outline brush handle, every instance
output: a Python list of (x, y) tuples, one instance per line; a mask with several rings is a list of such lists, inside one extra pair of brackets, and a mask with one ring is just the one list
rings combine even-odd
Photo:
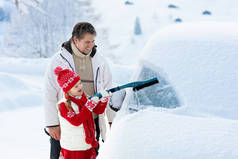
[[(120, 86), (112, 88), (108, 90), (106, 90), (109, 94), (109, 92), (113, 93), (120, 90), (131, 87), (133, 87), (133, 90), (136, 91), (137, 91), (143, 88), (153, 85), (160, 82), (158, 80), (157, 78), (152, 78), (152, 79), (144, 81), (141, 81), (133, 82)], [(88, 98), (90, 99), (95, 96), (98, 96), (100, 100), (101, 96), (102, 97), (101, 93), (97, 93), (92, 96)]]

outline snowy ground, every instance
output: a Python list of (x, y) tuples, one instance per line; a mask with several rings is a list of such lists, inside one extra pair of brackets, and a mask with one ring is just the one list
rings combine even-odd
[(44, 69), (46, 65), (47, 61), (46, 59), (24, 59), (4, 58), (0, 58), (0, 87), (1, 91), (0, 102), (0, 125), (1, 129), (0, 138), (0, 146), (1, 152), (5, 152), (2, 157), (8, 159), (16, 158), (17, 159), (48, 158), (49, 154), (49, 149), (48, 138), (45, 134), (43, 130), (44, 124), (44, 120), (42, 103), (41, 99)]
[(12, 111), (0, 112), (0, 125), (1, 129), (0, 138), (0, 148), (2, 153), (1, 158), (10, 159), (38, 159), (49, 158), (49, 154), (50, 146), (49, 148), (48, 138), (45, 134), (43, 130), (44, 125), (42, 121), (44, 121), (43, 110), (43, 106), (37, 107), (19, 108), (16, 110)]

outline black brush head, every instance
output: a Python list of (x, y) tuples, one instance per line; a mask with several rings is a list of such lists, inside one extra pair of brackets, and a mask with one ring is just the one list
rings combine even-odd
[(146, 87), (148, 87), (155, 84), (159, 83), (158, 79), (155, 79), (147, 83), (141, 85), (133, 88), (133, 91), (137, 91)]

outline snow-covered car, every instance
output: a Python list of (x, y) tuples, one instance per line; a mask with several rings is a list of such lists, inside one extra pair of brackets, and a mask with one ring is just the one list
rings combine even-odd
[(110, 132), (106, 141), (101, 147), (98, 158), (101, 159), (206, 159), (238, 159), (238, 59), (238, 24), (234, 23), (202, 22), (177, 24), (162, 29), (149, 40), (145, 46), (141, 54), (139, 64), (133, 77), (133, 81), (140, 81), (149, 79), (154, 77), (158, 78), (160, 83), (140, 90), (136, 92), (130, 89), (127, 90), (127, 96), (123, 103), (122, 107), (114, 121)]

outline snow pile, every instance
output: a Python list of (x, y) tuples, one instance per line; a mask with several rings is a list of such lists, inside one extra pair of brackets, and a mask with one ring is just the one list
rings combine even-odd
[(0, 111), (2, 111), (19, 108), (20, 107), (27, 107), (38, 106), (42, 105), (42, 89), (44, 72), (48, 61), (47, 59), (24, 59), (4, 58), (0, 58), (0, 87), (1, 91), (0, 100), (1, 105), (0, 106)]
[[(44, 132), (43, 128), (44, 126), (42, 121), (44, 121), (43, 111), (42, 107), (36, 107), (32, 108), (28, 108), (18, 109), (15, 111), (0, 112), (0, 125), (1, 129), (0, 138), (1, 143), (0, 144), (0, 148), (2, 153), (0, 158), (11, 159), (44, 159), (49, 158), (50, 149), (49, 144), (49, 138)], [(31, 105), (34, 106), (34, 104)]]
[(236, 159), (238, 156), (237, 145), (238, 147), (238, 138), (237, 134), (238, 126), (238, 122), (233, 120), (226, 120), (218, 118), (201, 118), (189, 116), (183, 116), (165, 113), (154, 109), (147, 109), (137, 113), (131, 114), (117, 121), (113, 126), (106, 142), (101, 149), (99, 155), (98, 159), (109, 159), (113, 157), (115, 159), (138, 159), (158, 158), (181, 159), (228, 159)]

